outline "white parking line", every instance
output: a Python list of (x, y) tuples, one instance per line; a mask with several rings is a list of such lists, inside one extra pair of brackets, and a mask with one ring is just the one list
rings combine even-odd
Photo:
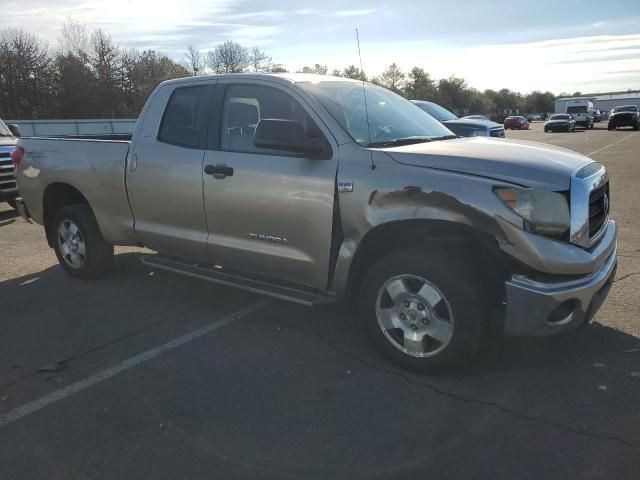
[(92, 375), (14, 409), (0, 416), (0, 428), (4, 427), (13, 422), (82, 391), (133, 367), (155, 358), (162, 354), (175, 349), (193, 340), (208, 334), (234, 321), (242, 318), (267, 305), (268, 301), (262, 300), (248, 307), (198, 329), (138, 355), (129, 358), (118, 364), (98, 372)]
[(603, 147), (592, 152), (586, 154), (586, 156), (590, 156), (601, 151), (606, 149), (616, 144), (626, 140), (636, 135), (640, 132), (636, 132), (632, 134), (627, 136), (626, 136), (621, 139), (617, 140), (617, 141)]

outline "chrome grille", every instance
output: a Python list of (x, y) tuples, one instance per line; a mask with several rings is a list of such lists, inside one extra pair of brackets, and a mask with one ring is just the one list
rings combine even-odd
[(592, 163), (576, 171), (571, 179), (570, 202), (571, 221), (570, 242), (588, 249), (599, 240), (606, 229), (608, 223), (609, 203), (609, 180), (605, 167), (598, 163)]
[(5, 147), (0, 150), (0, 194), (5, 193), (11, 193), (15, 191), (17, 187), (14, 172), (14, 168), (10, 158), (11, 152), (14, 147), (9, 148)]
[(590, 239), (597, 235), (607, 220), (609, 207), (609, 184), (607, 183), (592, 191), (589, 197), (589, 235)]
[(505, 137), (505, 132), (503, 127), (501, 126), (497, 126), (499, 127), (492, 127), (490, 130), (490, 136), (493, 137), (497, 137), (501, 138)]

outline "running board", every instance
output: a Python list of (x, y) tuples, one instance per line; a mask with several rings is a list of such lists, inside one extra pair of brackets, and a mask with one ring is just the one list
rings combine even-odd
[(270, 282), (255, 278), (249, 278), (235, 272), (231, 273), (222, 268), (196, 263), (187, 262), (158, 254), (144, 255), (141, 259), (142, 263), (147, 266), (209, 281), (215, 283), (248, 291), (308, 306), (317, 306), (335, 303), (335, 297), (313, 290), (302, 289)]

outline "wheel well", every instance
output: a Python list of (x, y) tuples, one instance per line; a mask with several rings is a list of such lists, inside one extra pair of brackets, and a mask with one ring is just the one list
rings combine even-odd
[(382, 257), (394, 250), (429, 246), (435, 250), (451, 252), (464, 258), (466, 263), (472, 266), (477, 284), (482, 286), (491, 307), (500, 305), (505, 296), (504, 283), (510, 276), (509, 264), (499, 249), (496, 240), (491, 236), (466, 225), (447, 221), (429, 220), (408, 220), (390, 222), (374, 228), (361, 241), (354, 258), (349, 275), (348, 297), (353, 300), (357, 295), (367, 270)]
[(89, 204), (86, 198), (79, 190), (67, 184), (61, 183), (54, 183), (47, 186), (44, 192), (43, 199), (43, 223), (45, 230), (47, 239), (49, 246), (53, 248), (53, 242), (54, 238), (51, 226), (55, 213), (61, 208), (68, 205), (77, 204)]

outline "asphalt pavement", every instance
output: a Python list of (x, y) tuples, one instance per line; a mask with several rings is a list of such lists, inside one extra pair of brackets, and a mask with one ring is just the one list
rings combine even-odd
[(310, 309), (146, 268), (139, 261), (144, 249), (117, 248), (116, 269), (110, 277), (86, 283), (69, 278), (59, 267), (40, 226), (28, 224), (0, 203), (0, 479), (148, 479), (217, 478), (231, 479), (370, 478), (499, 479), (636, 479), (640, 477), (640, 185), (640, 131), (606, 131), (606, 123), (596, 124), (596, 130), (545, 134), (537, 121), (529, 131), (507, 131), (508, 138), (547, 142), (584, 153), (608, 167), (612, 188), (611, 211), (620, 228), (618, 274), (608, 299), (592, 324), (568, 335), (538, 339), (494, 339), (469, 369), (439, 376), (418, 375), (390, 364), (371, 346), (355, 313), (342, 305)]

